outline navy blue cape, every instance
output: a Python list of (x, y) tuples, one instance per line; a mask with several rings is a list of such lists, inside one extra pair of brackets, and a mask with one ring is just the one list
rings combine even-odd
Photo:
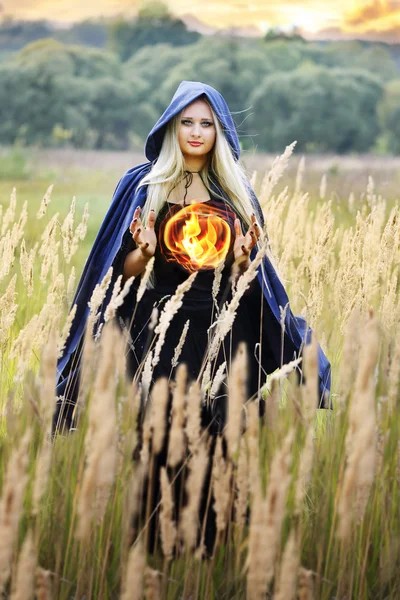
[[(136, 207), (143, 207), (147, 194), (147, 185), (137, 189), (139, 183), (151, 169), (159, 155), (167, 122), (197, 98), (205, 95), (219, 119), (236, 161), (240, 156), (240, 148), (237, 132), (228, 107), (222, 95), (212, 87), (200, 82), (182, 81), (172, 99), (170, 104), (149, 133), (145, 146), (145, 154), (149, 162), (143, 163), (128, 170), (123, 176), (116, 187), (111, 204), (102, 223), (84, 267), (72, 304), (77, 304), (76, 314), (62, 355), (57, 364), (57, 392), (62, 394), (70, 368), (66, 368), (73, 354), (82, 340), (89, 311), (88, 303), (96, 284), (100, 283), (114, 261), (121, 247), (124, 235), (129, 227)], [(275, 363), (264, 367), (268, 373), (280, 367), (281, 347), (280, 307), (285, 307), (289, 302), (286, 292), (269, 259), (264, 256), (263, 269), (259, 268), (257, 278), (266, 302), (266, 308), (272, 315), (276, 327), (265, 326), (262, 337), (271, 345), (276, 358)], [(284, 361), (287, 362), (300, 355), (304, 343), (309, 343), (312, 332), (303, 318), (293, 316), (289, 306), (286, 314), (284, 340)], [(330, 389), (330, 365), (320, 346), (318, 350), (320, 394), (320, 406), (326, 405), (326, 396)], [(264, 226), (262, 211), (256, 195), (248, 182), (249, 191), (258, 221)], [(120, 272), (114, 270), (111, 283), (104, 307), (109, 299), (114, 284)], [(253, 248), (250, 256), (253, 260), (257, 248)], [(103, 321), (104, 309), (99, 322)], [(246, 301), (244, 296), (241, 301)]]

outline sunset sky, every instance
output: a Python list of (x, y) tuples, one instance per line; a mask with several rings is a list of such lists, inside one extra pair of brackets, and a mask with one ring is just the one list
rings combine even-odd
[[(400, 0), (249, 0), (230, 0), (169, 0), (168, 4), (171, 11), (177, 15), (191, 14), (210, 26), (221, 27), (257, 25), (262, 31), (275, 26), (291, 27), (296, 26), (311, 33), (321, 30), (340, 30), (345, 33), (361, 34), (367, 32), (382, 33), (383, 38), (390, 32), (400, 34)], [(135, 0), (0, 0), (1, 14), (12, 15), (18, 18), (36, 19), (43, 18), (64, 23), (79, 20), (88, 17), (105, 16), (109, 17), (117, 14), (134, 15), (140, 3)]]

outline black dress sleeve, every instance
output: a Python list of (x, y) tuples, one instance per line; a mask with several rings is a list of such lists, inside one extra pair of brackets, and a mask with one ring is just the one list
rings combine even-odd
[(112, 264), (114, 272), (120, 274), (122, 273), (125, 260), (128, 253), (135, 249), (136, 245), (132, 237), (132, 235), (128, 227), (123, 236), (120, 248), (117, 253)]

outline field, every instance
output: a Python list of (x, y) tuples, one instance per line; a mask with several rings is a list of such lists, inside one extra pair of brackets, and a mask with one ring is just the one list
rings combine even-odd
[[(396, 599), (400, 597), (400, 434), (399, 408), (400, 350), (400, 305), (399, 296), (400, 232), (398, 199), (400, 159), (372, 157), (298, 157), (289, 149), (280, 157), (250, 155), (243, 158), (263, 209), (272, 252), (295, 314), (306, 316), (316, 335), (303, 355), (306, 383), (299, 387), (290, 364), (271, 376), (262, 394), (266, 401), (266, 414), (259, 420), (256, 404), (244, 397), (245, 353), (240, 351), (226, 367), (229, 393), (229, 416), (223, 439), (212, 439), (199, 427), (199, 406), (216, 381), (187, 382), (184, 365), (180, 365), (171, 381), (160, 381), (151, 396), (143, 425), (140, 455), (131, 458), (138, 441), (138, 385), (146, 379), (126, 381), (124, 342), (114, 325), (112, 309), (99, 341), (86, 340), (77, 430), (50, 441), (56, 359), (67, 333), (67, 316), (78, 277), (119, 178), (127, 168), (144, 160), (140, 154), (57, 151), (17, 151), (4, 149), (0, 182), (1, 227), (0, 300), (0, 434), (0, 590), (6, 598), (75, 599), (192, 598), (302, 600)], [(332, 362), (332, 410), (317, 410), (316, 339)], [(198, 522), (199, 504), (205, 494), (216, 520), (216, 544), (212, 554), (203, 545), (206, 526)], [(153, 485), (161, 490), (155, 553), (146, 553), (152, 507), (149, 489)], [(156, 472), (161, 451), (168, 453), (168, 469), (161, 469), (159, 480), (146, 483), (146, 476)], [(173, 396), (169, 441), (164, 431), (169, 385)], [(183, 477), (185, 502), (175, 496), (176, 482)]]

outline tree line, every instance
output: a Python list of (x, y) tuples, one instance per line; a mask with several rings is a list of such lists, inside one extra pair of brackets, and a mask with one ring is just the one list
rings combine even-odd
[[(98, 29), (91, 30), (98, 43), (91, 46), (61, 41), (45, 36), (5, 55), (0, 63), (0, 143), (48, 146), (125, 149), (142, 146), (148, 132), (168, 104), (177, 86), (183, 79), (202, 81), (215, 87), (224, 95), (234, 116), (243, 149), (277, 152), (295, 139), (299, 150), (306, 152), (365, 152), (400, 153), (400, 77), (396, 54), (384, 45), (356, 41), (323, 43), (307, 42), (299, 36), (287, 39), (269, 35), (264, 39), (206, 36), (188, 30), (182, 21), (171, 16), (162, 4), (146, 7), (134, 21), (118, 19), (108, 25), (107, 35), (101, 37)], [(0, 52), (5, 50), (5, 37), (0, 29)]]

